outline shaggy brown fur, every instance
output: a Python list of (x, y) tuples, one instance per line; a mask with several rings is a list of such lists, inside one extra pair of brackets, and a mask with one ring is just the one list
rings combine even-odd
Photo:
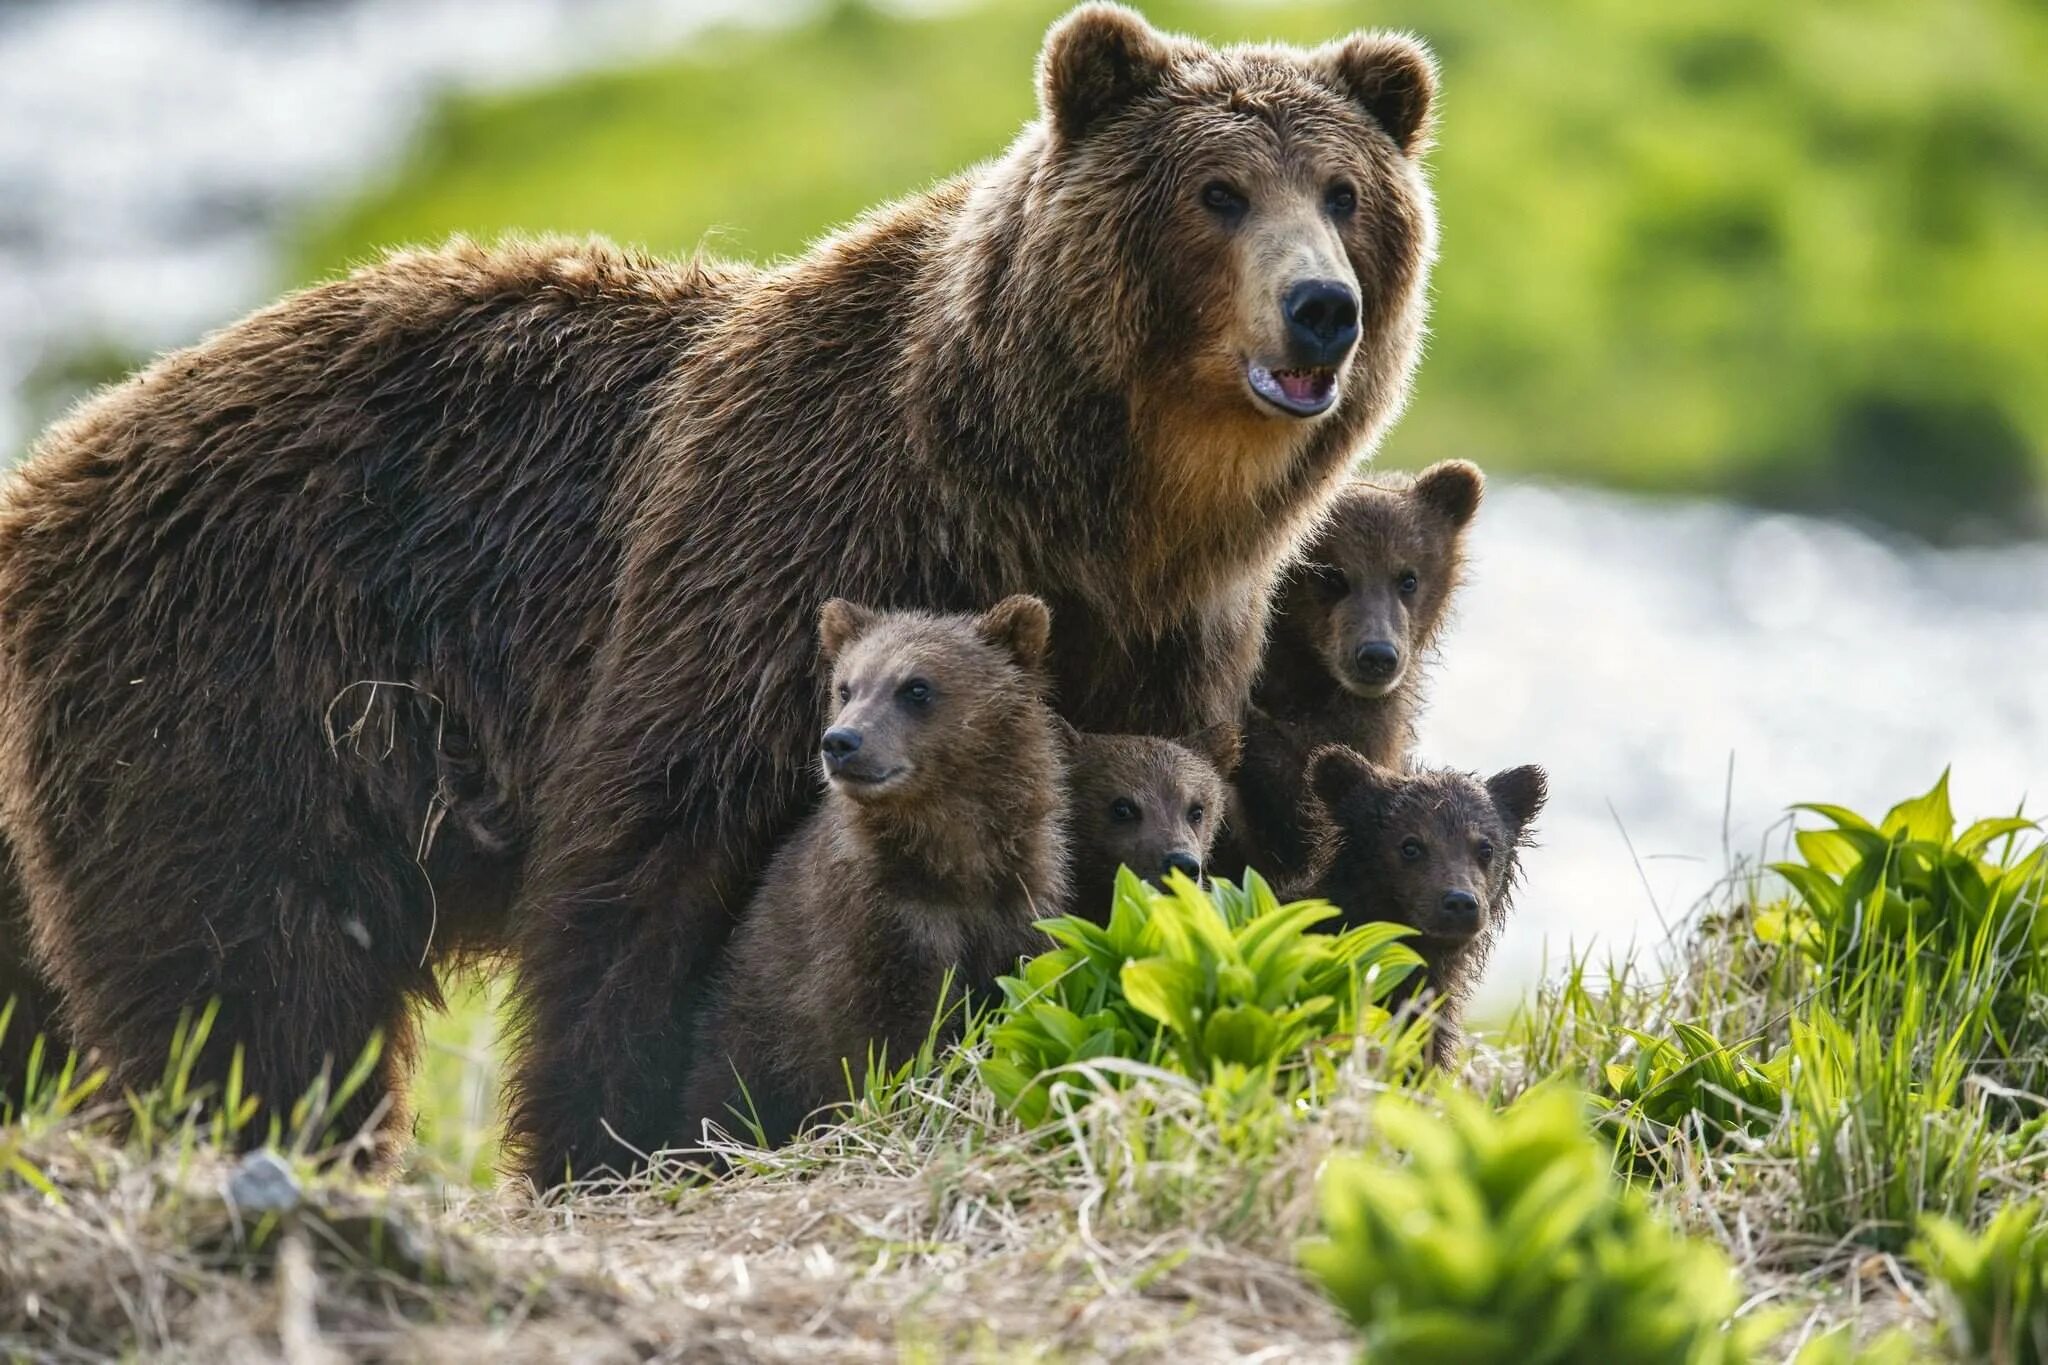
[[(826, 800), (777, 854), (733, 939), (688, 1088), (686, 1132), (695, 1137), (704, 1118), (734, 1126), (728, 1111), (751, 1114), (772, 1144), (784, 1141), (819, 1107), (847, 1097), (847, 1075), (861, 1076), (872, 1047), (896, 1065), (913, 1055), (931, 1031), (950, 975), (952, 999), (986, 997), (1024, 954), (1050, 946), (1032, 922), (1057, 908), (1066, 891), (1062, 830), (1064, 777), (1056, 719), (1044, 699), (1049, 614), (1037, 598), (1013, 596), (979, 617), (871, 613), (834, 599), (821, 616), (821, 640), (834, 688), (823, 741)], [(955, 1008), (946, 1023), (956, 1034), (962, 1014)]]
[(1438, 463), (1414, 478), (1392, 474), (1354, 482), (1337, 501), (1319, 536), (1281, 583), (1269, 641), (1245, 726), (1244, 756), (1234, 791), (1230, 834), (1231, 876), (1246, 863), (1277, 882), (1305, 872), (1313, 833), (1303, 812), (1303, 774), (1310, 755), (1324, 744), (1344, 744), (1376, 764), (1398, 768), (1407, 766), (1429, 663), (1463, 571), (1463, 538), (1483, 494), (1483, 476), (1475, 465), (1457, 460)]
[(1239, 741), (1237, 726), (1223, 723), (1178, 741), (1132, 735), (1070, 734), (1068, 839), (1071, 893), (1066, 912), (1105, 923), (1119, 866), (1157, 882), (1174, 870), (1196, 880), (1202, 876), (1226, 810), (1228, 774), (1236, 767)]
[(0, 1028), (0, 1115), (21, 1104), (26, 1095), (26, 1071), (37, 1036), (44, 1036), (44, 1067), (62, 1067), (66, 1040), (58, 1024), (55, 999), (30, 963), (25, 901), (14, 862), (4, 843), (0, 841), (0, 1011), (7, 1014), (4, 1028)]
[(1425, 989), (1441, 1001), (1430, 1044), (1431, 1063), (1444, 1068), (1455, 1062), (1461, 1042), (1459, 1016), (1481, 976), (1496, 935), (1505, 924), (1518, 871), (1518, 852), (1528, 843), (1546, 795), (1545, 773), (1534, 765), (1507, 770), (1485, 780), (1443, 769), (1403, 774), (1371, 763), (1343, 746), (1327, 746), (1310, 760), (1309, 783), (1321, 825), (1315, 871), (1287, 890), (1290, 898), (1323, 898), (1341, 909), (1343, 925), (1384, 922), (1413, 926), (1419, 933), (1406, 942), (1424, 959), (1424, 971), (1398, 994), (1404, 1000)]
[[(1209, 49), (1092, 5), (1054, 27), (1041, 60), (1042, 116), (997, 160), (868, 217), (778, 268), (665, 263), (598, 244), (557, 241), (404, 253), (264, 310), (102, 395), (48, 434), (12, 481), (0, 512), (0, 809), (23, 866), (36, 949), (80, 1038), (100, 1047), (119, 1088), (154, 1076), (178, 1012), (211, 995), (224, 1003), (199, 1079), (217, 1078), (240, 1043), (250, 1089), (281, 1104), (381, 1028), (400, 1045), (341, 1121), (398, 1124), (409, 1018), (450, 949), (511, 934), (520, 960), (509, 1152), (539, 1181), (619, 1163), (677, 1138), (696, 991), (777, 843), (811, 805), (812, 621), (827, 595), (945, 612), (1036, 591), (1062, 620), (1051, 668), (1065, 715), (1086, 729), (1179, 735), (1242, 713), (1274, 573), (1402, 403), (1417, 348), (1435, 227), (1421, 165), (1433, 79), (1429, 58), (1408, 40), (1365, 34), (1318, 49)], [(1307, 271), (1356, 294), (1358, 336), (1304, 370), (1282, 304)], [(1323, 412), (1290, 415), (1249, 378), (1286, 367)]]

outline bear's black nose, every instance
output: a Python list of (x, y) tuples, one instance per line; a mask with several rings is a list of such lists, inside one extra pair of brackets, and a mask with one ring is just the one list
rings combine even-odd
[(1476, 932), (1479, 925), (1480, 909), (1478, 899), (1468, 891), (1454, 890), (1444, 894), (1441, 902), (1444, 913), (1451, 926)]
[(1398, 648), (1389, 641), (1371, 641), (1358, 646), (1354, 656), (1354, 665), (1361, 678), (1371, 681), (1383, 681), (1392, 677), (1399, 668), (1401, 660)]
[(1179, 872), (1192, 880), (1199, 880), (1201, 869), (1200, 860), (1185, 851), (1173, 851), (1164, 856), (1161, 876), (1174, 872)]
[(823, 735), (820, 746), (828, 767), (836, 771), (841, 764), (861, 747), (862, 737), (860, 732), (849, 727), (836, 726), (827, 730)]
[(1327, 280), (1299, 281), (1288, 290), (1283, 305), (1289, 333), (1293, 360), (1306, 365), (1333, 366), (1343, 361), (1359, 335), (1359, 300), (1349, 285)]

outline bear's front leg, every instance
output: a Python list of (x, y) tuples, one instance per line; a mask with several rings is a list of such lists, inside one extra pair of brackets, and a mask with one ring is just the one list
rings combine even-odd
[(559, 880), (560, 893), (528, 913), (519, 931), (514, 1037), (517, 1053), (508, 1087), (507, 1146), (519, 1170), (540, 1189), (605, 1172), (632, 1173), (656, 1152), (683, 1142), (685, 1101), (699, 1012), (709, 974), (745, 896), (743, 872), (734, 860), (692, 842), (674, 829), (619, 880), (605, 878), (594, 863), (585, 863), (579, 889)]

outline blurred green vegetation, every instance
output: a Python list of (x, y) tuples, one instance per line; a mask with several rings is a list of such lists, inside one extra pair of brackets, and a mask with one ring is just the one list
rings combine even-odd
[[(1238, 4), (1161, 0), (1143, 6), (1155, 23), (1210, 38), (1320, 41), (1360, 26), (1407, 27), (1431, 42), (1445, 67), (1440, 146), (1433, 159), (1445, 230), (1430, 358), (1386, 458), (1408, 466), (1458, 454), (1509, 471), (1853, 512), (1946, 540), (2048, 527), (2048, 64), (2048, 9), (2032, 0), (1729, 0), (1708, 8), (1577, 0), (1538, 6), (1486, 0)], [(520, 92), (448, 100), (387, 183), (305, 228), (293, 264), (301, 279), (321, 276), (390, 244), (517, 230), (596, 231), (672, 254), (697, 249), (761, 259), (796, 252), (821, 230), (999, 151), (1033, 110), (1032, 58), (1056, 3), (1003, 3), (916, 19), (844, 2), (781, 32), (721, 31), (649, 64)]]

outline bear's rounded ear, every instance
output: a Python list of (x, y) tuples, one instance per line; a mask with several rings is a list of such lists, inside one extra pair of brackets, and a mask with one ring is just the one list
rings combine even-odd
[(1306, 773), (1310, 790), (1328, 814), (1334, 817), (1340, 807), (1356, 793), (1379, 789), (1385, 774), (1347, 745), (1329, 744), (1317, 749), (1310, 757)]
[(1411, 495), (1425, 506), (1445, 517), (1456, 527), (1463, 527), (1476, 513), (1484, 494), (1485, 478), (1479, 467), (1469, 461), (1453, 459), (1434, 464), (1420, 474), (1411, 488)]
[(1544, 769), (1535, 765), (1525, 765), (1500, 772), (1487, 780), (1486, 787), (1496, 807), (1519, 840), (1541, 810), (1547, 798), (1547, 779)]
[(871, 627), (878, 615), (874, 611), (842, 598), (832, 598), (824, 604), (819, 617), (819, 636), (821, 653), (827, 661), (834, 660), (851, 644)]
[(1070, 760), (1077, 755), (1082, 743), (1082, 733), (1064, 717), (1055, 713), (1052, 718), (1055, 739)]
[(1049, 608), (1038, 597), (1020, 594), (1004, 598), (977, 619), (977, 629), (985, 640), (1009, 651), (1015, 661), (1028, 670), (1036, 670), (1043, 664), (1051, 629)]
[(1235, 722), (1225, 721), (1210, 725), (1183, 738), (1180, 742), (1182, 746), (1210, 761), (1225, 780), (1229, 780), (1235, 772), (1241, 757), (1242, 735), (1240, 727)]
[(1435, 62), (1426, 48), (1413, 38), (1385, 33), (1361, 33), (1318, 49), (1314, 55), (1323, 73), (1336, 89), (1359, 104), (1390, 136), (1403, 155), (1413, 157), (1427, 145), (1437, 80)]
[(1106, 117), (1157, 85), (1164, 75), (1173, 55), (1167, 41), (1133, 10), (1114, 3), (1088, 3), (1077, 8), (1051, 26), (1041, 53), (1038, 76), (1041, 110), (1049, 125), (1068, 141), (1079, 140)]

